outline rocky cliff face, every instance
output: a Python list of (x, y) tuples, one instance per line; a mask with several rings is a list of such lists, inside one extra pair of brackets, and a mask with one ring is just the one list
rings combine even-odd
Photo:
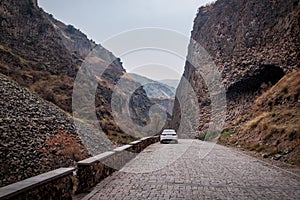
[[(202, 51), (198, 48), (201, 46), (205, 48), (212, 58), (222, 77), (222, 82), (226, 90), (227, 106), (227, 123), (229, 123), (234, 119), (245, 112), (253, 103), (255, 98), (273, 85), (286, 74), (299, 67), (300, 61), (300, 30), (299, 26), (300, 12), (300, 4), (298, 0), (291, 0), (285, 1), (277, 0), (273, 1), (237, 0), (219, 0), (208, 6), (199, 8), (198, 13), (195, 19), (192, 34), (192, 40), (196, 41), (189, 44), (188, 60), (192, 60), (197, 64), (197, 54)], [(211, 103), (207, 87), (204, 80), (197, 69), (187, 60), (185, 68), (184, 76), (190, 83), (197, 95), (200, 109), (199, 125), (200, 135), (206, 132), (211, 115)], [(173, 126), (177, 126), (180, 119), (180, 105), (175, 103), (173, 122)]]
[[(106, 69), (102, 77), (98, 77), (99, 82), (96, 93), (97, 116), (101, 125), (110, 138), (119, 143), (124, 143), (134, 138), (126, 136), (114, 121), (112, 116), (110, 103), (113, 85), (116, 84), (121, 77), (126, 74), (119, 59), (115, 57), (112, 53), (90, 40), (82, 33), (71, 25), (66, 25), (56, 20), (50, 15), (46, 14), (42, 9), (38, 8), (36, 1), (30, 1), (24, 0), (18, 1), (4, 0), (0, 2), (0, 32), (1, 36), (0, 41), (0, 72), (45, 99), (57, 105), (64, 110), (71, 113), (72, 111), (72, 94), (74, 81), (77, 73), (81, 68), (82, 63), (91, 50), (97, 48), (97, 56), (99, 68)], [(136, 119), (137, 123), (145, 125), (149, 119), (148, 113), (148, 109), (152, 104), (142, 89), (135, 94), (138, 94), (131, 106), (135, 104), (144, 105), (143, 109), (133, 107), (133, 111), (139, 109), (139, 116), (132, 112), (132, 118)]]
[(0, 49), (1, 53), (0, 62), (0, 72), (16, 81), (21, 85), (29, 88), (44, 98), (58, 105), (65, 110), (70, 111), (71, 98), (66, 98), (71, 95), (72, 86), (71, 82), (76, 73), (77, 67), (79, 63), (76, 63), (79, 55), (72, 55), (63, 44), (59, 36), (56, 32), (54, 28), (44, 16), (44, 13), (30, 1), (13, 1), (5, 0), (0, 2), (0, 18), (1, 22), (0, 31), (1, 36), (0, 41)]
[(50, 14), (46, 14), (46, 16), (52, 24), (59, 35), (65, 47), (70, 51), (76, 54), (78, 54), (83, 58), (87, 57), (91, 52), (91, 51), (97, 47), (97, 51), (98, 57), (102, 59), (108, 63), (113, 63), (115, 67), (121, 71), (124, 71), (122, 64), (119, 58), (117, 58), (109, 51), (103, 47), (99, 44), (96, 44), (93, 40), (89, 40), (85, 34), (71, 25), (67, 25), (57, 20)]
[[(2, 68), (1, 72), (6, 73), (13, 73), (8, 69), (8, 66), (14, 64), (16, 69), (23, 69), (25, 70), (29, 68), (42, 71), (47, 71), (53, 74), (63, 73), (67, 75), (74, 75), (76, 65), (70, 54), (62, 43), (60, 37), (55, 32), (54, 28), (44, 16), (44, 14), (41, 10), (37, 8), (33, 1), (16, 1), (4, 0), (0, 2), (1, 24), (0, 32), (2, 36), (0, 40), (1, 48), (1, 64)], [(16, 56), (18, 59), (11, 59)], [(15, 64), (10, 62), (14, 60)]]

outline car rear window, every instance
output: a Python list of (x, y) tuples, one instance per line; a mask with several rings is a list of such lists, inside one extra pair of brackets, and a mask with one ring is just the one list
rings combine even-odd
[(177, 133), (173, 130), (165, 130), (164, 129), (163, 134), (175, 134)]

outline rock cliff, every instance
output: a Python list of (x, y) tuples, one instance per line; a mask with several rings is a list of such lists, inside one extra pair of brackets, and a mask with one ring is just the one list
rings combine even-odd
[[(221, 74), (222, 82), (226, 91), (227, 107), (226, 124), (230, 123), (234, 119), (244, 113), (253, 103), (256, 97), (276, 83), (286, 74), (299, 67), (300, 61), (300, 29), (299, 25), (300, 13), (300, 4), (299, 0), (289, 0), (285, 1), (277, 0), (272, 1), (264, 0), (260, 1), (250, 0), (219, 0), (205, 7), (199, 8), (198, 13), (194, 21), (194, 25), (191, 38), (196, 42), (191, 42), (189, 46), (187, 60), (183, 77), (188, 80), (198, 97), (198, 101), (200, 110), (198, 135), (206, 133), (211, 116), (211, 103), (207, 86), (197, 67), (192, 65), (188, 60), (194, 60), (197, 64), (197, 55), (200, 51), (199, 46), (204, 47), (212, 58), (218, 70)], [(173, 126), (178, 127), (180, 119), (180, 106), (178, 102), (175, 102), (173, 121)], [(179, 93), (180, 88), (176, 91)]]

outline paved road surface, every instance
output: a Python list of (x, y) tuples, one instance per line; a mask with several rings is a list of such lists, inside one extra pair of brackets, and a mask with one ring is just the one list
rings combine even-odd
[(110, 177), (101, 182), (85, 199), (100, 200), (110, 200), (114, 199), (121, 200), (150, 199), (188, 199), (186, 200), (199, 199), (266, 199), (270, 200), (277, 199), (283, 200), (288, 199), (300, 199), (300, 177), (270, 165), (226, 147), (221, 146), (194, 140), (180, 140), (178, 144), (161, 144), (157, 143), (147, 148), (120, 171), (115, 173)]

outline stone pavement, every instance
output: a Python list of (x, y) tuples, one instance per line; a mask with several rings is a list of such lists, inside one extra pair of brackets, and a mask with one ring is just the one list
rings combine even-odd
[(110, 200), (115, 199), (119, 200), (152, 199), (185, 199), (190, 200), (197, 199), (266, 199), (270, 200), (277, 199), (283, 200), (288, 199), (300, 199), (300, 177), (296, 175), (253, 158), (232, 149), (222, 146), (195, 140), (180, 140), (178, 144), (161, 144), (157, 143), (148, 147), (134, 159), (125, 166), (122, 170), (115, 173), (96, 186), (92, 192), (83, 199), (102, 200)]

